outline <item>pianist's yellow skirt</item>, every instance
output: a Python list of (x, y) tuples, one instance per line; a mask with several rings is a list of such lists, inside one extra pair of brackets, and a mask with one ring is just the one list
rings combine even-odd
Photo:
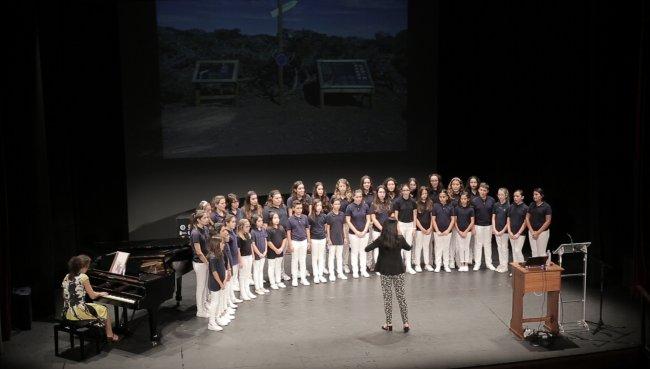
[(104, 322), (107, 318), (107, 310), (106, 306), (100, 304), (92, 303), (85, 303), (82, 305), (78, 305), (68, 308), (65, 315), (67, 320), (93, 320), (98, 319)]

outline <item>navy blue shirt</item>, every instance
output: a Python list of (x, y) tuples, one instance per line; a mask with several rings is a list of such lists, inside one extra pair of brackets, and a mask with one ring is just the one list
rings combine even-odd
[(504, 203), (496, 202), (493, 207), (493, 213), (495, 216), (495, 224), (497, 231), (501, 231), (505, 228), (507, 219), (507, 214), (509, 207), (508, 203)]
[(302, 241), (307, 239), (306, 229), (310, 229), (308, 218), (303, 213), (299, 217), (293, 214), (288, 220), (288, 225), (287, 230), (291, 232), (291, 240)]
[(546, 215), (552, 215), (552, 210), (549, 204), (542, 202), (539, 206), (533, 201), (529, 206), (528, 212), (531, 214), (530, 219), (531, 226), (533, 231), (539, 230), (545, 222)]
[[(264, 253), (266, 250), (266, 240), (268, 235), (266, 230), (262, 228), (263, 229), (252, 229), (251, 232), (252, 239), (260, 253)], [(259, 260), (261, 258), (256, 254), (254, 253), (255, 260)]]
[[(420, 223), (421, 226), (426, 230), (430, 228), (431, 226), (431, 210), (426, 210), (426, 206), (422, 206), (422, 211), (418, 210), (417, 214), (417, 218)], [(421, 231), (418, 228), (417, 231)]]
[(456, 216), (457, 226), (459, 230), (463, 232), (467, 230), (471, 221), (471, 217), (475, 216), (474, 208), (470, 206), (464, 207), (458, 206), (454, 208), (454, 215)]
[(224, 224), (225, 222), (225, 213), (224, 216), (219, 215), (216, 211), (213, 211), (211, 214), (211, 220), (212, 220), (214, 224), (220, 223)]
[(272, 206), (266, 205), (263, 210), (263, 222), (270, 226), (271, 221), (270, 214), (273, 211), (279, 215), (280, 223), (285, 229), (288, 225), (288, 214), (286, 206), (282, 205), (278, 208)]
[(238, 237), (234, 230), (230, 231), (229, 232), (229, 240), (228, 245), (230, 258), (229, 260), (232, 266), (237, 265), (238, 265), (238, 253), (239, 249), (238, 242)]
[(233, 210), (229, 210), (225, 213), (228, 214), (230, 214), (234, 216), (237, 222), (242, 219), (245, 218), (244, 212), (242, 208), (237, 208), (236, 212), (231, 211)]
[(495, 202), (494, 198), (488, 195), (484, 201), (480, 196), (472, 198), (471, 203), (475, 210), (475, 222), (477, 226), (490, 226), (492, 222), (491, 221), (491, 217), (493, 209)]
[(332, 245), (344, 245), (344, 234), (345, 214), (340, 210), (338, 214), (334, 214), (334, 212), (330, 212), (326, 217), (326, 222), (330, 227), (330, 240), (332, 243)]
[(221, 290), (220, 286), (214, 277), (213, 272), (217, 272), (222, 282), (222, 284), (225, 279), (226, 270), (225, 263), (223, 257), (217, 258), (214, 254), (210, 254), (208, 259), (209, 265), (209, 275), (208, 279), (209, 279), (208, 285), (209, 291), (214, 292)]
[(405, 199), (401, 196), (394, 198), (392, 205), (392, 211), (398, 211), (398, 221), (404, 223), (409, 223), (413, 222), (413, 212), (417, 207), (415, 200), (411, 198)]
[(434, 190), (430, 187), (428, 187), (429, 198), (435, 203), (439, 203), (439, 192), (435, 190)]
[[(303, 206), (302, 213), (303, 214), (308, 214), (309, 210), (309, 206), (311, 205), (313, 200), (312, 200), (311, 196), (310, 196), (306, 194), (300, 199), (298, 199)], [(294, 200), (293, 196), (290, 196), (287, 200), (287, 208), (292, 208), (293, 206), (293, 200)]]
[(308, 217), (310, 226), (310, 235), (312, 239), (321, 240), (326, 238), (325, 229), (326, 219), (326, 215), (321, 212), (319, 215), (312, 217)]
[[(350, 203), (347, 199), (343, 198), (341, 198), (340, 201), (340, 212), (345, 213), (347, 208), (347, 207)], [(333, 205), (334, 200), (332, 197), (331, 202)]]
[(522, 202), (521, 204), (517, 205), (516, 203), (512, 203), (509, 208), (507, 215), (510, 220), (510, 227), (513, 234), (516, 234), (525, 222), (525, 218), (528, 211), (528, 206)]
[[(371, 208), (371, 214), (374, 214), (377, 220), (382, 226), (383, 227), (384, 222), (388, 219), (391, 211), (391, 205), (386, 205), (385, 210), (379, 209), (375, 209), (375, 208), (374, 204)], [(377, 232), (381, 232), (380, 231), (373, 223), (373, 230)]]
[[(268, 235), (267, 240), (272, 243), (274, 247), (278, 248), (282, 247), (282, 243), (286, 236), (286, 232), (282, 226), (277, 229), (272, 227), (268, 227), (266, 231)], [(267, 259), (274, 259), (277, 257), (281, 257), (285, 254), (283, 250), (280, 254), (276, 254), (274, 250), (270, 250), (267, 254)]]
[(448, 203), (444, 205), (440, 203), (435, 203), (433, 209), (432, 214), (435, 218), (435, 222), (440, 232), (444, 232), (449, 226), (451, 222), (451, 218), (454, 213), (452, 205)]
[(370, 208), (372, 205), (373, 200), (374, 202), (374, 198), (375, 194), (374, 191), (363, 195), (363, 202), (365, 202)]
[[(346, 217), (350, 215), (350, 220), (352, 224), (358, 232), (362, 232), (364, 229), (367, 221), (366, 216), (370, 214), (369, 206), (363, 201), (358, 205), (353, 202), (348, 205), (345, 213)], [(349, 231), (350, 234), (355, 234), (351, 228)]]
[(203, 263), (203, 261), (197, 256), (194, 244), (199, 242), (201, 251), (207, 258), (208, 253), (207, 244), (207, 228), (203, 226), (203, 229), (199, 228), (193, 228), (190, 234), (191, 240), (192, 245), (193, 261), (199, 263)]

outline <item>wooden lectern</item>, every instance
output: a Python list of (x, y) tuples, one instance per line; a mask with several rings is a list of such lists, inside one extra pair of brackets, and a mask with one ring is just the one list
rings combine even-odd
[[(558, 308), (559, 296), (561, 285), (561, 274), (564, 269), (552, 262), (546, 269), (536, 268), (527, 268), (516, 262), (512, 262), (511, 264), (513, 275), (513, 286), (512, 315), (510, 325), (510, 330), (520, 339), (524, 339), (523, 333), (524, 333), (523, 323), (532, 322), (539, 322), (543, 321), (546, 328), (554, 334), (559, 334), (558, 313)], [(523, 296), (529, 292), (547, 292), (547, 312), (546, 316), (531, 318), (523, 318)]]

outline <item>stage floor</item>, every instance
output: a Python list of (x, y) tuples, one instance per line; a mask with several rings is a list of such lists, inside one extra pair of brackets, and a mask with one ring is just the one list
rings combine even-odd
[[(78, 352), (67, 351), (64, 358), (54, 357), (52, 323), (34, 322), (32, 330), (15, 333), (10, 341), (4, 343), (5, 354), (0, 357), (4, 368), (34, 367), (45, 368), (90, 367), (97, 368), (397, 368), (460, 367), (524, 361), (626, 348), (639, 345), (639, 304), (623, 291), (608, 291), (604, 306), (604, 321), (610, 325), (624, 327), (593, 335), (589, 332), (566, 332), (553, 350), (532, 346), (527, 342), (518, 341), (508, 330), (511, 311), (511, 279), (507, 273), (501, 274), (487, 270), (461, 273), (455, 270), (451, 273), (424, 272), (407, 276), (406, 294), (412, 331), (406, 334), (399, 329), (390, 333), (380, 330), (384, 315), (378, 275), (369, 278), (338, 280), (334, 283), (305, 286), (274, 291), (253, 301), (241, 303), (234, 321), (221, 332), (207, 331), (207, 319), (195, 317), (194, 292), (194, 275), (191, 271), (184, 279), (183, 300), (178, 310), (171, 299), (161, 308), (159, 329), (162, 333), (162, 343), (153, 349), (148, 341), (147, 319), (138, 314), (134, 326), (135, 334), (95, 356), (92, 347), (85, 362), (75, 362)], [(530, 294), (525, 297), (525, 316), (543, 316), (543, 298)], [(578, 298), (582, 288), (578, 280), (564, 279), (562, 297), (566, 300)], [(598, 291), (589, 289), (587, 320), (598, 321)], [(579, 304), (569, 304), (563, 309), (568, 321), (580, 319)], [(401, 327), (399, 309), (395, 301), (393, 317), (395, 328)], [(61, 349), (66, 350), (70, 346), (65, 336), (61, 336)], [(527, 326), (537, 328), (537, 323)]]

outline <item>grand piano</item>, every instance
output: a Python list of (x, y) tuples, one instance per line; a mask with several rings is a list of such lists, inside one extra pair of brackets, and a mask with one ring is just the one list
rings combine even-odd
[[(177, 307), (182, 299), (182, 276), (192, 269), (191, 262), (192, 254), (188, 238), (173, 238), (166, 239), (111, 243), (96, 243), (95, 248), (98, 252), (91, 268), (87, 273), (94, 290), (100, 292), (107, 292), (108, 295), (97, 299), (96, 302), (113, 305), (115, 310), (115, 326), (117, 331), (128, 332), (128, 326), (129, 322), (128, 309), (133, 309), (132, 319), (136, 310), (146, 309), (149, 321), (150, 339), (153, 346), (157, 345), (160, 341), (161, 336), (157, 328), (157, 316), (160, 305), (174, 296), (174, 289)], [(126, 266), (126, 271), (124, 275), (109, 272), (112, 263), (117, 251), (121, 251), (130, 253)], [(120, 316), (120, 306), (123, 310)]]

